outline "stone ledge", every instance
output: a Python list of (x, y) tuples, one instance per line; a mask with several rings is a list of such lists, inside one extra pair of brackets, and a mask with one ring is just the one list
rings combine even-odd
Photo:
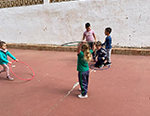
[[(57, 45), (47, 45), (43, 44), (39, 45), (40, 44), (36, 45), (38, 44), (7, 44), (8, 48), (19, 49), (28, 49), (37, 50), (41, 50), (56, 51), (63, 51), (72, 52), (76, 52), (77, 48), (78, 47), (70, 46), (72, 47), (68, 46), (70, 47), (65, 47)], [(129, 48), (113, 48), (112, 50), (112, 54), (116, 54), (129, 55), (141, 55), (150, 56), (150, 49), (145, 49)]]
[(113, 48), (112, 50), (112, 54), (116, 54), (129, 55), (141, 55), (150, 56), (150, 49), (144, 49), (130, 48)]
[(76, 51), (76, 47), (64, 47), (57, 45), (50, 45), (40, 44), (42, 45), (38, 44), (39, 45), (35, 44), (7, 44), (8, 48), (19, 49), (28, 49), (37, 50), (41, 50), (56, 51), (64, 51), (75, 52)]

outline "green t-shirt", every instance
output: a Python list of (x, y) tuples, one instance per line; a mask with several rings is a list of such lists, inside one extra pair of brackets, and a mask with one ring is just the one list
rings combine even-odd
[[(88, 71), (89, 70), (89, 66), (87, 61), (82, 58), (84, 58), (84, 54), (81, 50), (80, 53), (78, 55), (77, 67), (77, 71), (82, 72)], [(91, 55), (93, 52), (93, 50), (90, 50)]]

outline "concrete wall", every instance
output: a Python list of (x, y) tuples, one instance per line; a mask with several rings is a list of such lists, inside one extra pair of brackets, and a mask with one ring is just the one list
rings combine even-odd
[(105, 36), (104, 33), (104, 29), (108, 26), (112, 27), (113, 31), (112, 33), (113, 41), (113, 46), (117, 46), (140, 47), (146, 47), (150, 46), (150, 7), (149, 0), (100, 0), (95, 1), (95, 0), (74, 1), (57, 3), (49, 3), (45, 0), (43, 0), (47, 3), (40, 5), (26, 6), (0, 9), (0, 39), (5, 41), (8, 43), (18, 43), (41, 44), (61, 44), (66, 42), (73, 41), (81, 40), (84, 30), (84, 25), (86, 22), (90, 22), (94, 31), (96, 35), (99, 40), (104, 41)]

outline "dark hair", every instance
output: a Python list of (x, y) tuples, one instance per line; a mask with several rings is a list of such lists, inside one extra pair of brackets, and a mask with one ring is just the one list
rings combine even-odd
[(113, 30), (109, 27), (108, 26), (105, 30), (110, 34), (112, 31)]
[(90, 27), (90, 23), (86, 23), (85, 26), (86, 28)]
[(96, 44), (96, 46), (101, 46), (103, 44), (99, 41), (97, 41)]
[(1, 47), (5, 44), (7, 43), (3, 41), (0, 41), (0, 47)]

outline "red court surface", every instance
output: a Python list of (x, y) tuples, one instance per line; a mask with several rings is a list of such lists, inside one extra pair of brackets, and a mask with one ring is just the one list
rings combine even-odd
[[(33, 80), (29, 81), (23, 81), (16, 78), (10, 73), (15, 79), (14, 81), (9, 81), (5, 79), (5, 73), (0, 75), (0, 116), (150, 116), (150, 56), (138, 56), (116, 55), (112, 54), (112, 66), (107, 70), (93, 72), (91, 70), (89, 87), (88, 94), (89, 97), (86, 99), (80, 99), (76, 96), (81, 92), (78, 90), (79, 86), (75, 87), (70, 94), (68, 92), (78, 80), (76, 68), (77, 56), (75, 52), (67, 52), (45, 51), (28, 50), (8, 49), (14, 55), (20, 60), (28, 64), (32, 67), (35, 72), (35, 76)], [(17, 70), (19, 74), (22, 70), (21, 68)]]

